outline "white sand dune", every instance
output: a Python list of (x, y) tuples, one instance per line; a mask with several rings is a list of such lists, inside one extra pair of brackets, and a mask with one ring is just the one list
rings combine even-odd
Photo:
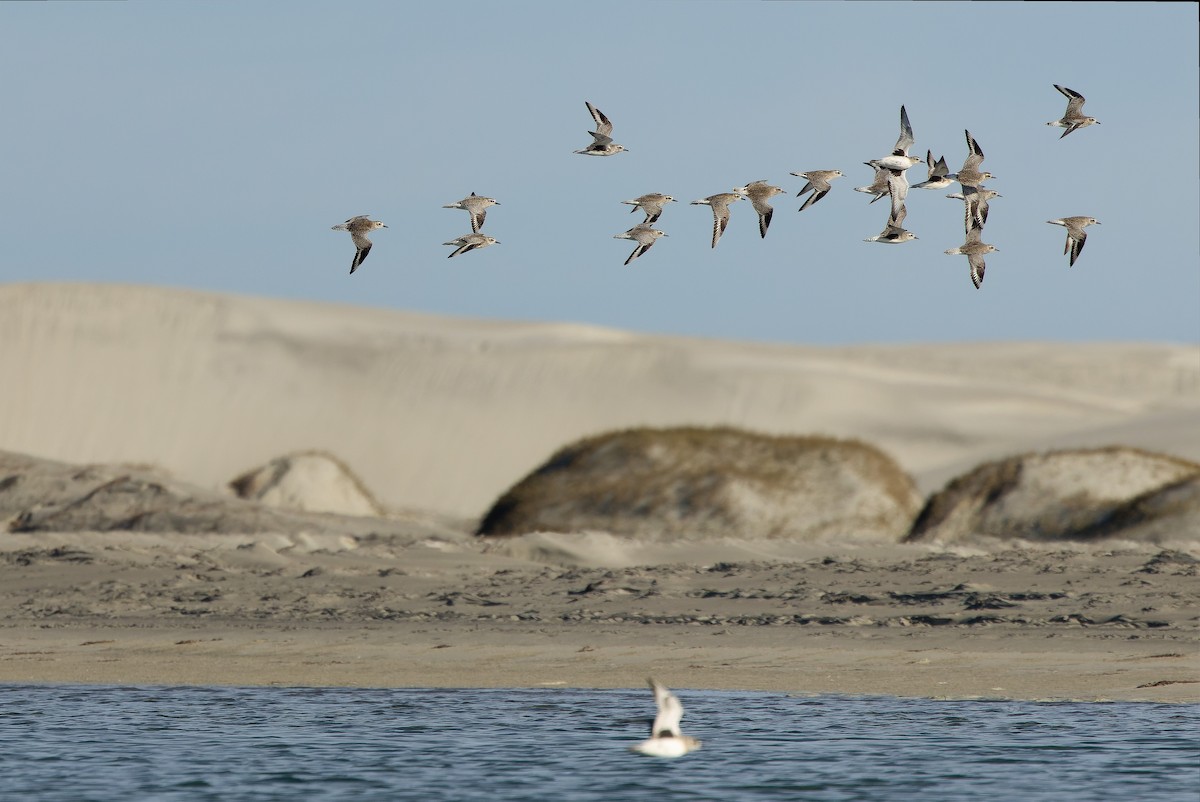
[(983, 460), (1048, 447), (1126, 444), (1200, 460), (1200, 345), (1007, 343), (816, 348), (641, 335), (589, 326), (454, 319), (413, 313), (137, 286), (45, 283), (0, 285), (0, 448), (71, 462), (120, 461), (157, 464), (189, 482), (219, 488), (244, 471), (291, 452), (323, 448), (346, 462), (386, 506), (477, 516), (502, 492), (566, 442), (604, 430), (635, 425), (726, 424), (773, 433), (822, 434), (863, 439), (889, 452), (928, 490)]

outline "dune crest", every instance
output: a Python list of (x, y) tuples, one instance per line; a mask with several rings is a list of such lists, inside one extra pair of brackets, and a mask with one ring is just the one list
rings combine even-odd
[(156, 463), (183, 480), (215, 490), (250, 467), (305, 448), (328, 451), (347, 461), (387, 508), (420, 508), (458, 516), (479, 516), (508, 487), (564, 444), (598, 432), (630, 427), (731, 426), (778, 436), (812, 432), (869, 442), (895, 458), (926, 493), (984, 461), (1034, 449), (1096, 447), (1116, 442), (1200, 460), (1200, 347), (1145, 343), (972, 343), (923, 345), (811, 347), (644, 335), (587, 325), (474, 320), (379, 309), (116, 284), (31, 283), (0, 285), (0, 446), (71, 463), (116, 462)]

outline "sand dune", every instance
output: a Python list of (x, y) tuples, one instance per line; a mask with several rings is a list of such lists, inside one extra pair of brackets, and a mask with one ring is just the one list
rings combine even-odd
[(156, 464), (183, 480), (218, 489), (241, 473), (289, 452), (323, 448), (346, 462), (385, 505), (477, 517), (502, 492), (565, 443), (600, 431), (636, 425), (725, 424), (772, 433), (857, 437), (884, 449), (914, 476), (925, 493), (981, 461), (1044, 447), (1127, 444), (1200, 460), (1200, 349), (1196, 345), (1007, 343), (819, 348), (651, 336), (580, 325), (464, 320), (402, 312), (138, 286), (79, 284), (14, 284), (0, 287), (0, 448), (71, 462), (120, 461)]
[[(983, 461), (1050, 447), (1125, 444), (1200, 460), (1200, 348), (1165, 344), (974, 344), (816, 348), (646, 336), (589, 326), (456, 320), (410, 313), (116, 285), (31, 284), (0, 286), (0, 445), (5, 531), (0, 533), (0, 682), (235, 683), (307, 685), (633, 687), (652, 674), (679, 686), (962, 697), (1197, 700), (1197, 543), (1034, 544), (1025, 542), (886, 544), (845, 535), (808, 542), (731, 537), (626, 540), (599, 531), (569, 536), (545, 532), (495, 540), (471, 537), (474, 521), (502, 492), (569, 441), (619, 427), (722, 424), (772, 433), (856, 438), (884, 449), (928, 491)], [(280, 456), (322, 449), (342, 461), (385, 506), (407, 510), (386, 519), (300, 512), (231, 497), (227, 482)], [(301, 469), (286, 490), (326, 486), (326, 472)]]

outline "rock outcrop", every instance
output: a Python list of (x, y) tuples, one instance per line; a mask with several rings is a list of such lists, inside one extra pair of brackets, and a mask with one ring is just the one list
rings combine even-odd
[(1200, 464), (1170, 456), (1118, 446), (1095, 449), (1067, 450), (1019, 455), (984, 464), (951, 482), (928, 500), (906, 541), (954, 541), (978, 535), (1044, 541), (1126, 538), (1156, 542), (1172, 539), (1200, 539)]
[(821, 437), (772, 436), (730, 428), (688, 428), (634, 429), (596, 435), (566, 446), (504, 494), (485, 515), (477, 532), (481, 535), (513, 535), (537, 531), (575, 532), (597, 530), (638, 538), (711, 537), (812, 539), (829, 535), (872, 536), (895, 541), (905, 535), (922, 501), (912, 480), (888, 455), (862, 442)]
[(0, 450), (0, 529), (15, 533), (61, 532), (113, 532), (122, 531), (191, 534), (334, 534), (360, 537), (389, 534), (407, 534), (441, 530), (439, 525), (411, 520), (306, 512), (274, 508), (255, 501), (241, 499), (181, 482), (155, 466), (119, 464), (74, 465)]

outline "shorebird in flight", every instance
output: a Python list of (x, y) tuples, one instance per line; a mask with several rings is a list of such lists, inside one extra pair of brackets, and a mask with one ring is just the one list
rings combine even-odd
[(946, 250), (945, 253), (949, 255), (967, 255), (970, 272), (970, 277), (974, 286), (979, 289), (983, 280), (985, 269), (984, 255), (999, 251), (994, 246), (981, 241), (981, 229), (973, 228), (967, 234), (964, 244), (956, 248)]
[(585, 101), (587, 107), (596, 124), (596, 130), (587, 132), (593, 136), (593, 142), (584, 149), (574, 151), (574, 153), (592, 156), (609, 156), (628, 151), (624, 146), (613, 142), (611, 135), (613, 126), (610, 120), (598, 109), (589, 102)]
[(494, 205), (501, 205), (493, 198), (477, 196), (473, 191), (470, 196), (452, 204), (444, 205), (443, 208), (460, 209), (466, 210), (470, 214), (472, 233), (479, 233), (485, 221), (487, 208)]
[(353, 274), (366, 258), (372, 248), (373, 242), (366, 236), (367, 232), (380, 228), (388, 227), (382, 222), (370, 220), (368, 215), (359, 215), (349, 219), (343, 223), (333, 226), (331, 230), (348, 231), (356, 248), (356, 252), (349, 273)]
[(889, 156), (869, 162), (870, 166), (892, 170), (907, 170), (922, 160), (918, 157), (909, 156), (908, 150), (914, 143), (913, 131), (905, 107), (901, 106), (901, 133), (892, 152)]
[(760, 234), (764, 239), (773, 216), (773, 208), (768, 201), (773, 195), (783, 194), (787, 191), (780, 187), (771, 185), (765, 180), (757, 180), (735, 189), (737, 193), (743, 195), (751, 202), (753, 207), (758, 214)]
[(635, 240), (639, 244), (623, 264), (627, 265), (646, 252), (660, 237), (669, 236), (662, 231), (653, 228), (648, 224), (644, 223), (633, 227), (621, 234), (614, 235), (614, 238)]
[(962, 192), (947, 194), (946, 198), (962, 200), (964, 204), (964, 229), (967, 234), (973, 229), (982, 229), (987, 222), (989, 201), (996, 197), (1002, 197), (998, 192), (982, 187), (968, 187), (962, 187)]
[(442, 244), (456, 246), (456, 250), (449, 254), (448, 259), (466, 252), (500, 243), (493, 237), (479, 233), (471, 233)]
[(890, 184), (889, 180), (891, 173), (889, 169), (881, 167), (876, 167), (869, 162), (865, 162), (866, 166), (871, 166), (875, 171), (873, 180), (870, 185), (862, 187), (855, 187), (854, 191), (861, 192), (874, 195), (870, 204), (890, 194)]
[(1078, 129), (1100, 123), (1095, 118), (1087, 116), (1082, 113), (1082, 108), (1086, 100), (1084, 96), (1074, 90), (1055, 84), (1054, 88), (1068, 98), (1067, 108), (1062, 118), (1046, 123), (1047, 126), (1066, 128), (1060, 139)]
[(898, 244), (908, 242), (919, 238), (907, 230), (902, 228), (897, 222), (893, 222), (893, 218), (889, 217), (889, 222), (880, 234), (865, 239), (866, 242), (878, 242), (888, 244)]
[(729, 221), (730, 215), (729, 205), (745, 197), (740, 193), (735, 191), (728, 193), (719, 193), (693, 202), (689, 205), (709, 205), (713, 211), (714, 221), (712, 243), (711, 247), (715, 248)]
[(806, 186), (797, 194), (797, 198), (812, 191), (810, 197), (806, 199), (798, 211), (803, 211), (821, 200), (831, 189), (831, 181), (844, 175), (840, 170), (815, 170), (804, 172), (792, 172), (791, 175), (806, 178)]
[(633, 206), (632, 213), (640, 209), (647, 215), (643, 223), (648, 225), (657, 222), (663, 211), (665, 204), (676, 201), (674, 197), (660, 193), (648, 193), (631, 200), (622, 201), (622, 203)]
[(1064, 254), (1070, 252), (1069, 266), (1073, 266), (1084, 246), (1087, 237), (1084, 227), (1100, 223), (1095, 218), (1084, 216), (1073, 216), (1054, 220), (1047, 221), (1048, 223), (1067, 227), (1067, 236)]
[(985, 181), (996, 177), (992, 173), (978, 170), (985, 157), (977, 142), (968, 130), (964, 131), (969, 153), (958, 173), (948, 174), (947, 178), (956, 181), (963, 187), (979, 187)]
[(944, 156), (939, 158), (935, 163), (932, 157), (932, 152), (927, 150), (927, 161), (928, 169), (927, 180), (913, 185), (912, 188), (934, 189), (944, 189), (952, 184), (953, 180), (948, 177), (949, 171)]

